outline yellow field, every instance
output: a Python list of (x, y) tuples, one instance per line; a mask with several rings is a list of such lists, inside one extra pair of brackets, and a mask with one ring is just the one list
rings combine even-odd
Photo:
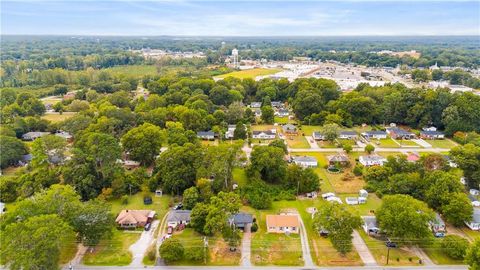
[(75, 112), (63, 112), (62, 114), (56, 113), (48, 113), (42, 116), (41, 118), (55, 123), (56, 122), (60, 122), (72, 117), (73, 116), (77, 113)]
[(254, 79), (258, 76), (262, 76), (267, 75), (278, 73), (282, 69), (272, 69), (258, 68), (254, 68), (256, 69), (251, 69), (247, 70), (237, 71), (221, 75), (216, 77), (217, 78), (236, 77), (234, 78), (244, 79), (249, 78)]

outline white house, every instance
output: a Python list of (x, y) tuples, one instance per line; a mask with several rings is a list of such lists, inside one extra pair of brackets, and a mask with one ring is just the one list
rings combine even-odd
[(312, 167), (316, 167), (318, 166), (318, 162), (316, 158), (309, 156), (296, 156), (298, 157), (293, 157), (293, 161), (295, 164), (305, 168)]
[(276, 137), (276, 132), (275, 134), (272, 130), (269, 130), (265, 131), (253, 131), (252, 134), (252, 138), (255, 139), (266, 139), (268, 140), (277, 138)]
[(465, 221), (465, 223), (471, 230), (475, 230), (476, 231), (480, 230), (480, 209), (478, 208), (474, 208), (473, 214), (471, 220), (469, 221)]
[(289, 111), (286, 109), (279, 109), (275, 114), (279, 116), (280, 117), (285, 117), (289, 116)]
[(346, 204), (351, 205), (358, 205), (359, 203), (359, 201), (357, 197), (347, 197), (345, 198)]
[(422, 130), (425, 131), (437, 131), (437, 128), (433, 126), (429, 126), (431, 127), (423, 127)]
[(423, 139), (443, 139), (445, 138), (445, 134), (439, 131), (421, 131), (420, 133), (420, 137)]
[(203, 139), (209, 140), (213, 140), (215, 135), (216, 134), (212, 131), (200, 131), (198, 132), (197, 133), (197, 137)]
[(320, 132), (316, 131), (312, 133), (312, 135), (313, 139), (318, 141), (321, 140), (326, 140), (326, 136)]
[(339, 139), (345, 139), (352, 140), (358, 138), (358, 136), (356, 132), (354, 131), (341, 131), (339, 135)]
[(384, 131), (367, 131), (362, 133), (362, 136), (367, 139), (386, 139), (387, 137), (387, 133)]
[(250, 105), (251, 108), (260, 108), (262, 104), (261, 102), (252, 102)]
[(359, 158), (359, 162), (364, 166), (383, 166), (386, 161), (387, 163), (387, 159), (384, 157), (377, 155), (369, 155), (367, 156), (360, 156)]

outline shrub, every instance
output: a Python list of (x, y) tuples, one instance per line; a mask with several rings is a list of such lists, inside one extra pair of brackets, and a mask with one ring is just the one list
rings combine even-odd
[(253, 223), (251, 227), (251, 232), (256, 232), (258, 230), (258, 226), (257, 223)]
[(445, 254), (454, 259), (462, 259), (464, 258), (469, 245), (468, 241), (464, 238), (456, 235), (448, 235), (442, 240), (441, 245), (442, 250)]
[(167, 262), (172, 262), (177, 261), (183, 259), (184, 255), (184, 248), (182, 244), (181, 244), (179, 240), (171, 238), (169, 238), (164, 241), (160, 247), (159, 252), (160, 252), (160, 256)]
[(154, 244), (150, 246), (147, 250), (146, 254), (147, 258), (151, 261), (154, 261), (156, 259), (156, 255), (155, 244)]
[(356, 176), (361, 176), (363, 173), (363, 166), (361, 164), (357, 164), (354, 168), (353, 170), (353, 174)]
[(129, 199), (128, 195), (123, 195), (121, 198), (121, 202), (123, 205), (127, 205), (129, 203)]
[(205, 253), (204, 247), (189, 247), (191, 248), (186, 248), (184, 254), (185, 254), (184, 257), (192, 261), (203, 261), (205, 258)]

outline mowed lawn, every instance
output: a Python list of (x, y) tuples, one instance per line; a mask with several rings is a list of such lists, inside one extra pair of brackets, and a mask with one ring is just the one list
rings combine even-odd
[(221, 78), (232, 77), (240, 79), (244, 79), (249, 78), (254, 79), (258, 76), (262, 76), (269, 75), (277, 73), (281, 71), (281, 69), (272, 69), (260, 68), (256, 68), (254, 69), (250, 69), (246, 70), (236, 71), (228, 73), (215, 77), (216, 78)]
[[(389, 266), (419, 266), (419, 258), (411, 251), (406, 247), (399, 248), (391, 248), (389, 256)], [(376, 261), (380, 265), (386, 265), (387, 255), (388, 250), (384, 242), (378, 239), (368, 236), (363, 229), (359, 229), (358, 231), (360, 235), (363, 239)]]
[(83, 260), (83, 264), (88, 265), (113, 266), (120, 266), (129, 265), (132, 259), (132, 255), (128, 248), (139, 239), (142, 231), (125, 231), (114, 229), (112, 231), (111, 237), (101, 240), (100, 242), (92, 253), (88, 252), (84, 255)]
[(305, 137), (300, 135), (289, 136), (287, 135), (285, 139), (285, 141), (290, 148), (303, 149), (309, 149), (310, 147), (310, 145)]
[(369, 141), (374, 145), (374, 146), (384, 148), (400, 148), (400, 145), (395, 142), (395, 141), (390, 138), (386, 138), (388, 139), (381, 139), (377, 140), (373, 139)]
[(445, 139), (441, 140), (424, 140), (435, 148), (443, 148), (450, 149), (456, 146), (456, 145), (454, 142), (449, 139)]
[(462, 260), (458, 260), (450, 258), (449, 256), (442, 251), (441, 244), (441, 239), (436, 238), (432, 242), (432, 243), (422, 245), (423, 250), (427, 255), (435, 264), (452, 265), (459, 265), (464, 264)]
[[(241, 250), (240, 246), (235, 252), (230, 251), (228, 245), (224, 240), (221, 235), (216, 235), (212, 237), (208, 237), (208, 250), (207, 265), (238, 265), (240, 261), (241, 255), (240, 250)], [(173, 238), (179, 240), (182, 244), (185, 250), (192, 249), (204, 249), (204, 236), (196, 232), (191, 228), (187, 228), (185, 229), (174, 233)], [(204, 261), (195, 261), (186, 257), (182, 260), (178, 261), (172, 263), (172, 265), (205, 265)]]
[(52, 122), (54, 123), (63, 121), (72, 117), (77, 113), (75, 112), (63, 112), (62, 114), (58, 113), (48, 113), (44, 114), (41, 118)]

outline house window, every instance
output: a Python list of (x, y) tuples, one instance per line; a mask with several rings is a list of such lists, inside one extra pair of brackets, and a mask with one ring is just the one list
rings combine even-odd
[(280, 231), (283, 231), (284, 227), (280, 227)]
[(269, 227), (270, 230), (274, 230), (276, 228), (274, 227)]
[(292, 227), (292, 230), (295, 231), (296, 229), (296, 227)]

